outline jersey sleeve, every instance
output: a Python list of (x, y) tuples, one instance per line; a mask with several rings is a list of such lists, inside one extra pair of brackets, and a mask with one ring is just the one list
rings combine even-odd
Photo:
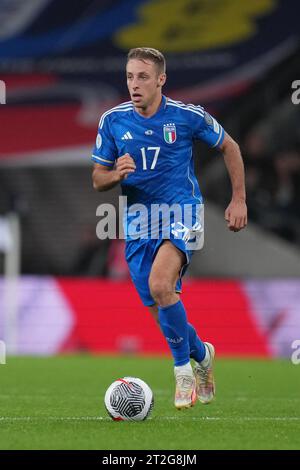
[(113, 167), (116, 160), (118, 156), (118, 151), (113, 137), (111, 131), (110, 121), (108, 116), (104, 113), (100, 119), (99, 123), (97, 136), (96, 141), (91, 158), (93, 162), (106, 166)]
[(192, 123), (193, 133), (193, 138), (197, 140), (201, 140), (208, 144), (210, 147), (214, 147), (218, 148), (222, 143), (224, 139), (225, 132), (223, 128), (217, 121), (217, 120), (201, 107), (197, 105), (197, 112), (192, 112), (192, 117), (193, 125)]

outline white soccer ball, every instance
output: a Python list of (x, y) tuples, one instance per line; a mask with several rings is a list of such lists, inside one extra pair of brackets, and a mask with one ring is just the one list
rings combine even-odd
[(153, 407), (154, 402), (152, 390), (143, 380), (133, 377), (123, 377), (113, 382), (106, 391), (104, 401), (106, 409), (111, 418), (116, 421), (139, 421), (147, 419)]

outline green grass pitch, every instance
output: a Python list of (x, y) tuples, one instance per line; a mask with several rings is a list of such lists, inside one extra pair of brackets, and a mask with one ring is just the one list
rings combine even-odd
[[(0, 365), (0, 449), (79, 449), (132, 450), (143, 449), (148, 450), (239, 449), (300, 449), (300, 367), (287, 360), (253, 360), (217, 359), (215, 369), (217, 392), (216, 400), (208, 406), (198, 402), (195, 407), (184, 411), (177, 411), (173, 405), (174, 381), (171, 359), (164, 357), (119, 357), (82, 355), (45, 358), (34, 358), (28, 357), (8, 358), (6, 365)], [(114, 422), (107, 416), (103, 402), (104, 392), (113, 380), (127, 375), (140, 377), (150, 385), (154, 393), (155, 403), (151, 418), (143, 422)]]

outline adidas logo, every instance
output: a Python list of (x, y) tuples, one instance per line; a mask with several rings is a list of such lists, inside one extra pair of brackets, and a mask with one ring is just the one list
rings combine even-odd
[(121, 140), (124, 140), (133, 139), (133, 138), (130, 132), (128, 131), (122, 136)]

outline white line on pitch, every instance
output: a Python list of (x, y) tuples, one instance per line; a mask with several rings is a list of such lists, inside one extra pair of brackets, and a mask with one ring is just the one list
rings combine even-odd
[[(148, 421), (153, 420), (174, 420), (209, 421), (300, 421), (300, 416), (292, 417), (248, 417), (217, 417), (205, 416), (201, 417), (185, 416), (165, 416), (148, 418)], [(31, 416), (16, 416), (12, 417), (8, 416), (0, 416), (0, 421), (68, 421), (111, 421), (111, 418), (107, 417), (93, 416), (83, 416), (73, 417), (69, 416), (63, 417), (47, 416), (43, 417)]]

